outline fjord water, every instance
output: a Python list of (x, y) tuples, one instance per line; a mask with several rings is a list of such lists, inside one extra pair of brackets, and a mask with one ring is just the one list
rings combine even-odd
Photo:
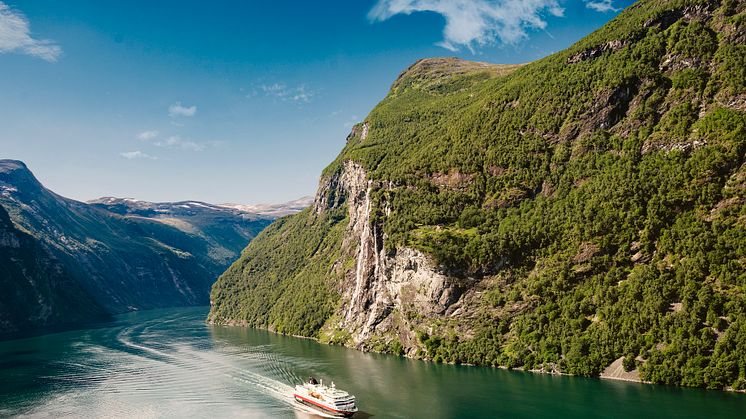
[(357, 417), (441, 418), (498, 417), (743, 417), (746, 412), (746, 395), (572, 377), (561, 377), (484, 368), (435, 364), (323, 345), (310, 340), (281, 336), (264, 331), (244, 328), (205, 325), (206, 308), (179, 308), (126, 314), (96, 328), (59, 333), (0, 343), (0, 416), (99, 417), (316, 417), (303, 408), (294, 404), (289, 394), (294, 384), (310, 376), (336, 381), (337, 386), (356, 394), (361, 411)]

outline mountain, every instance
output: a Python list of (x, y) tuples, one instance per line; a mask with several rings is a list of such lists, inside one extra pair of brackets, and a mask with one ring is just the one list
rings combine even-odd
[(250, 213), (273, 218), (278, 218), (297, 213), (312, 205), (314, 198), (310, 196), (306, 196), (301, 198), (281, 204), (237, 204), (231, 203), (221, 204), (221, 206), (231, 208)]
[(0, 286), (4, 291), (4, 296), (0, 300), (0, 335), (22, 332), (31, 328), (59, 326), (106, 318), (104, 311), (57, 260), (31, 236), (17, 229), (13, 224), (4, 208), (0, 206)]
[(746, 389), (746, 164), (746, 3), (739, 1), (687, 0), (641, 0), (568, 49), (523, 66), (498, 66), (447, 58), (420, 60), (402, 73), (381, 103), (351, 132), (340, 155), (323, 171), (312, 208), (279, 220), (263, 231), (212, 287), (210, 322), (263, 327), (279, 332), (314, 337), (324, 342), (439, 361), (527, 369), (591, 376), (620, 376), (660, 383), (717, 388)]
[(226, 266), (235, 260), (246, 245), (258, 232), (272, 221), (275, 217), (197, 201), (167, 202), (155, 203), (127, 198), (106, 197), (88, 201), (88, 204), (125, 217), (131, 220), (153, 221), (173, 227), (185, 233), (198, 236), (208, 244), (208, 254), (215, 262)]
[(3, 272), (4, 294), (0, 301), (0, 332), (59, 323), (73, 323), (77, 320), (90, 320), (92, 315), (103, 311), (109, 314), (159, 307), (208, 304), (210, 285), (237, 257), (250, 240), (272, 221), (272, 217), (248, 213), (235, 209), (192, 201), (172, 203), (151, 203), (129, 199), (105, 198), (85, 203), (62, 197), (44, 188), (22, 161), (0, 160), (0, 206), (13, 222), (3, 226), (4, 236), (18, 238), (5, 240), (0, 268)]

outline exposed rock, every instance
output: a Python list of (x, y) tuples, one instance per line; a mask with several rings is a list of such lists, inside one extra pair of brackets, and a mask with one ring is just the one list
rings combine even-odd
[(707, 141), (697, 140), (673, 143), (668, 144), (649, 141), (644, 142), (641, 152), (645, 154), (655, 151), (661, 151), (668, 152), (677, 151), (687, 153), (707, 145)]
[(636, 253), (630, 258), (631, 262), (636, 263), (640, 263), (646, 261), (644, 253), (641, 251), (639, 251)]
[(746, 22), (739, 20), (732, 23), (723, 25), (720, 32), (723, 37), (729, 42), (735, 44), (746, 44)]
[(623, 365), (624, 357), (620, 357), (611, 363), (600, 375), (601, 378), (608, 379), (620, 380), (625, 381), (642, 382), (638, 368), (631, 371), (625, 371)]
[(715, 99), (721, 105), (725, 107), (740, 111), (746, 112), (746, 94), (740, 94), (734, 96), (718, 94)]
[(577, 264), (582, 263), (588, 262), (594, 256), (599, 253), (600, 249), (598, 245), (591, 243), (586, 242), (581, 244), (579, 248), (579, 252), (573, 257), (573, 262)]
[(313, 203), (313, 212), (319, 214), (328, 209), (339, 207), (348, 200), (352, 203), (359, 203), (364, 199), (369, 187), (364, 169), (357, 163), (350, 161), (346, 161), (343, 165), (343, 169), (327, 179), (322, 179)]
[(442, 316), (453, 313), (448, 308), (453, 308), (460, 299), (465, 297), (458, 280), (441, 271), (430, 257), (415, 249), (405, 248), (387, 250), (384, 244), (386, 237), (372, 220), (371, 195), (373, 185), (360, 165), (352, 161), (345, 161), (341, 171), (322, 182), (314, 204), (314, 211), (318, 213), (347, 204), (349, 222), (342, 246), (346, 254), (354, 254), (355, 268), (348, 272), (344, 283), (340, 288), (342, 303), (338, 313), (339, 321), (330, 327), (347, 330), (350, 334), (353, 346), (365, 349), (368, 340), (375, 336), (403, 334), (397, 338), (406, 345), (414, 345), (413, 328), (406, 315), (412, 313), (426, 317)]
[(599, 96), (590, 112), (591, 115), (595, 115), (590, 119), (592, 126), (592, 130), (599, 129), (607, 130), (613, 126), (623, 118), (626, 114), (632, 99), (637, 93), (639, 88), (639, 81), (631, 80), (626, 83), (619, 86), (614, 89), (602, 92)]
[(626, 42), (622, 40), (614, 40), (604, 43), (604, 44), (586, 49), (570, 56), (567, 61), (569, 64), (573, 64), (596, 58), (607, 52), (614, 52), (619, 50), (625, 46)]
[(672, 25), (681, 18), (684, 14), (683, 9), (672, 9), (664, 12), (655, 17), (649, 19), (642, 25), (646, 28), (655, 27), (661, 28), (659, 29), (664, 30)]
[(698, 68), (703, 65), (703, 61), (698, 57), (687, 57), (680, 54), (667, 54), (659, 66), (662, 71), (670, 72), (683, 70), (685, 69)]
[(361, 140), (361, 141), (366, 139), (368, 135), (369, 129), (369, 125), (367, 122), (363, 124), (363, 126), (362, 131), (360, 136)]
[(654, 17), (647, 20), (644, 24), (645, 28), (657, 27), (662, 30), (666, 29), (682, 18), (688, 21), (705, 19), (711, 17), (714, 10), (718, 7), (719, 3), (718, 1), (710, 1), (705, 4), (700, 4), (688, 6), (684, 8), (674, 9), (667, 10)]
[(366, 139), (368, 135), (369, 129), (369, 125), (366, 121), (365, 123), (360, 123), (353, 125), (351, 130), (346, 139), (346, 142), (349, 142), (357, 138), (359, 138), (361, 141)]
[(432, 182), (439, 187), (454, 190), (463, 190), (467, 188), (477, 175), (476, 173), (460, 173), (457, 169), (453, 169), (446, 173), (434, 173), (429, 177)]
[(553, 195), (555, 191), (554, 187), (550, 181), (544, 180), (542, 184), (540, 194), (544, 197), (549, 197)]

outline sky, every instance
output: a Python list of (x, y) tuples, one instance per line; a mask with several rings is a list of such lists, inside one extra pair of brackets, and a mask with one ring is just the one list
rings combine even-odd
[(632, 0), (270, 0), (266, 1), (118, 0), (0, 0), (0, 157), (23, 160), (46, 187), (64, 196), (85, 201), (107, 195), (155, 201), (199, 200), (214, 203), (280, 203), (315, 193), (321, 170), (337, 156), (353, 123), (360, 122), (385, 95), (398, 74), (418, 58), (450, 56), (494, 63), (525, 63), (562, 50), (606, 23)]

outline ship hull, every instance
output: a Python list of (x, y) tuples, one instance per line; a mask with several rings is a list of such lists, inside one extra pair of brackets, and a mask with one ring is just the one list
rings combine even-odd
[(293, 394), (296, 402), (312, 407), (327, 414), (339, 417), (350, 417), (354, 415), (357, 411), (345, 411), (337, 410), (298, 394)]

